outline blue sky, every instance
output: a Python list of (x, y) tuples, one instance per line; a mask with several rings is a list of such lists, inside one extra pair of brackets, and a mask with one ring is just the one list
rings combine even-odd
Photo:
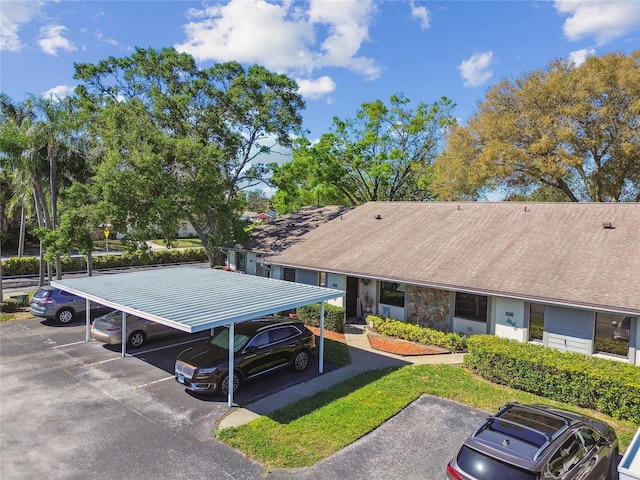
[(386, 102), (392, 94), (404, 94), (414, 105), (419, 102), (432, 103), (444, 95), (457, 104), (454, 114), (465, 124), (491, 86), (506, 78), (515, 79), (532, 70), (546, 67), (551, 60), (571, 58), (579, 65), (589, 55), (600, 55), (613, 51), (627, 54), (640, 47), (640, 1), (559, 0), (555, 1), (429, 1), (311, 0), (147, 1), (0, 0), (0, 89), (19, 102), (29, 93), (66, 95), (74, 89), (73, 62), (96, 63), (109, 56), (122, 57), (130, 55), (134, 47), (159, 49), (172, 46), (193, 55), (202, 68), (233, 59), (245, 64), (258, 63), (296, 79), (307, 105), (302, 117), (312, 139), (329, 130), (333, 117), (353, 117), (362, 103), (380, 99)]

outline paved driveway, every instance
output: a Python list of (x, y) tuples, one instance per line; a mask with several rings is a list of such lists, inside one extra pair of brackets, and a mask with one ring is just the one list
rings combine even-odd
[[(191, 396), (173, 380), (171, 372), (175, 354), (195, 338), (182, 334), (151, 344), (133, 356), (120, 358), (118, 348), (106, 347), (98, 342), (85, 343), (82, 323), (58, 326), (36, 319), (0, 324), (0, 478), (14, 480), (40, 478), (53, 479), (217, 479), (386, 479), (396, 477), (405, 479), (443, 479), (446, 462), (486, 415), (454, 403), (424, 396), (377, 430), (329, 458), (309, 468), (286, 470), (268, 470), (215, 440), (216, 423), (227, 412), (226, 399)], [(259, 396), (272, 381), (258, 386)]]

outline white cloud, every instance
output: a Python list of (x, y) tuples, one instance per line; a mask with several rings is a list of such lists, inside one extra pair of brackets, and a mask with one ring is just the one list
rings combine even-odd
[(102, 32), (98, 31), (95, 34), (95, 38), (100, 41), (106, 43), (110, 45), (117, 46), (119, 45), (118, 41), (112, 38), (105, 38)]
[(421, 29), (425, 29), (429, 28), (430, 24), (430, 17), (429, 12), (427, 8), (423, 6), (416, 6), (413, 0), (411, 2), (411, 13), (412, 17), (417, 19), (420, 21)]
[(603, 45), (613, 40), (637, 29), (640, 24), (640, 2), (624, 0), (620, 1), (606, 0), (555, 0), (555, 8), (561, 14), (568, 15), (563, 27), (565, 36), (570, 40), (575, 41), (587, 37), (594, 37), (599, 45)]
[(57, 97), (62, 98), (72, 96), (74, 92), (74, 87), (66, 85), (59, 85), (54, 87), (43, 93), (42, 97), (47, 98), (51, 97), (55, 98)]
[(58, 50), (73, 51), (78, 50), (68, 39), (64, 38), (63, 33), (68, 29), (61, 25), (48, 25), (40, 28), (40, 37), (38, 43), (43, 51), (48, 54), (55, 56), (57, 56)]
[(460, 72), (466, 86), (474, 87), (479, 86), (487, 82), (492, 77), (493, 72), (490, 68), (492, 63), (493, 55), (493, 51), (489, 51), (471, 56), (469, 59), (465, 60), (457, 67)]
[(299, 87), (299, 91), (302, 96), (313, 99), (316, 99), (334, 91), (336, 87), (335, 83), (329, 76), (323, 76), (314, 80), (297, 79), (297, 82)]
[(588, 56), (592, 56), (596, 53), (594, 49), (582, 49), (570, 53), (570, 59), (576, 67), (578, 67), (583, 64)]
[(23, 1), (16, 1), (0, 0), (0, 51), (20, 51), (23, 45), (19, 37), (19, 30), (21, 25), (28, 23), (39, 14), (44, 2), (31, 0)]
[(190, 9), (188, 13), (191, 21), (183, 27), (186, 35), (185, 42), (174, 46), (177, 50), (187, 52), (199, 61), (211, 60), (220, 62), (236, 60), (242, 63), (258, 63), (274, 71), (306, 76), (323, 67), (339, 67), (351, 70), (370, 78), (378, 77), (381, 71), (373, 59), (357, 55), (361, 47), (368, 38), (368, 30), (375, 7), (372, 0), (311, 0), (307, 5), (290, 0), (277, 4), (261, 0), (231, 0), (223, 5), (217, 4), (201, 9)]

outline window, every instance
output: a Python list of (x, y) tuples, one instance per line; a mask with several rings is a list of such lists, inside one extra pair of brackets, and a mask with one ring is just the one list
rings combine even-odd
[(274, 343), (288, 339), (300, 333), (299, 331), (292, 327), (281, 327), (270, 331), (270, 339), (271, 343)]
[(562, 445), (549, 461), (549, 470), (554, 476), (559, 477), (563, 476), (575, 467), (580, 461), (586, 453), (581, 441), (576, 435), (572, 435), (569, 439), (565, 441)]
[(455, 311), (454, 316), (475, 321), (486, 322), (487, 316), (488, 297), (465, 293), (456, 293), (455, 298)]
[(285, 267), (283, 270), (283, 280), (288, 281), (295, 282), (295, 269)]
[(319, 278), (318, 285), (324, 287), (326, 287), (326, 273), (324, 272), (320, 272), (319, 274)]
[(269, 336), (269, 332), (262, 332), (253, 338), (249, 344), (248, 347), (254, 347), (258, 348), (263, 347), (269, 344), (270, 342)]
[(582, 438), (583, 444), (585, 451), (589, 452), (596, 447), (598, 442), (599, 436), (596, 432), (590, 429), (586, 428), (580, 428), (578, 432), (579, 436)]
[(236, 255), (236, 271), (246, 273), (246, 252), (237, 252)]
[(380, 293), (380, 303), (399, 307), (404, 308), (405, 288), (404, 284), (395, 283), (393, 282), (381, 282)]
[(494, 480), (499, 479), (522, 480), (535, 480), (540, 477), (533, 473), (518, 469), (517, 467), (505, 463), (462, 445), (462, 447), (457, 458), (457, 462), (461, 469), (475, 478), (479, 480)]
[(535, 303), (530, 303), (529, 322), (529, 341), (543, 341), (544, 321), (544, 305)]
[(598, 312), (596, 315), (595, 338), (595, 351), (600, 352), (627, 357), (629, 349), (629, 341), (631, 317)]

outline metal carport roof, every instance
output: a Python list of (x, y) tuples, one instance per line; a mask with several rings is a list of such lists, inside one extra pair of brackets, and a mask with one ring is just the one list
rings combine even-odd
[[(123, 322), (126, 322), (125, 312), (189, 333), (193, 333), (228, 324), (233, 332), (234, 323), (344, 296), (345, 292), (340, 290), (201, 267), (189, 267), (161, 268), (128, 273), (121, 273), (52, 281), (52, 285), (87, 299), (123, 312)], [(324, 308), (321, 302), (320, 374), (323, 370), (323, 346)], [(87, 341), (89, 337), (89, 315), (87, 314)], [(124, 356), (126, 342), (122, 342)], [(230, 366), (234, 365), (230, 354)], [(232, 404), (231, 393), (228, 404)]]

